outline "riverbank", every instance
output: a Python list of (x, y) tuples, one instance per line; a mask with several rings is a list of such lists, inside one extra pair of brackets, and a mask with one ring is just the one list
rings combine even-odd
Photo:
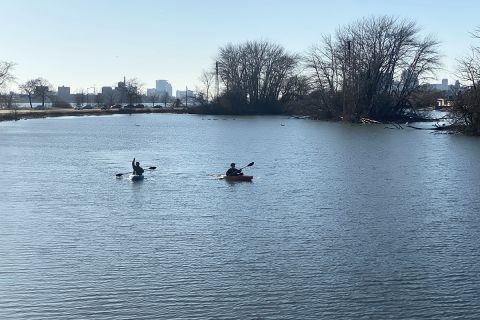
[(70, 108), (60, 109), (62, 108), (52, 108), (40, 110), (36, 109), (0, 109), (0, 121), (15, 121), (23, 119), (30, 119), (51, 117), (72, 116), (90, 116), (103, 115), (124, 114), (147, 113), (188, 113), (187, 108), (149, 108), (124, 109), (89, 109), (77, 110)]

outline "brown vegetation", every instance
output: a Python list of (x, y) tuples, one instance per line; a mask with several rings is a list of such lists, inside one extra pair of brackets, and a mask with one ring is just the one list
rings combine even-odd
[(321, 108), (344, 120), (357, 122), (362, 116), (378, 120), (394, 120), (416, 107), (411, 103), (411, 96), (419, 90), (419, 80), (424, 78), (431, 74), (439, 65), (438, 42), (430, 37), (423, 37), (419, 36), (420, 28), (413, 22), (384, 16), (362, 19), (352, 24), (340, 28), (334, 36), (323, 36), (321, 43), (311, 48), (306, 57), (307, 65), (314, 86), (320, 97)]
[(46, 109), (11, 109), (13, 110), (0, 109), (0, 121), (27, 119), (51, 117), (72, 116), (100, 115), (123, 114), (152, 113), (186, 113), (189, 111), (185, 108), (144, 108), (132, 109), (128, 108), (122, 109), (89, 109), (77, 110), (70, 108), (61, 109), (59, 108), (48, 108)]
[[(471, 54), (458, 60), (459, 65), (458, 69), (461, 79), (467, 82), (469, 86), (468, 89), (458, 93), (455, 99), (453, 108), (451, 109), (454, 121), (453, 125), (460, 130), (470, 134), (480, 135), (480, 46), (472, 47)], [(475, 39), (480, 39), (480, 28), (472, 34)]]
[(217, 81), (221, 81), (223, 91), (210, 106), (204, 106), (204, 110), (216, 110), (220, 113), (232, 114), (275, 113), (281, 113), (280, 98), (289, 88), (293, 88), (294, 80), (299, 62), (299, 56), (287, 53), (283, 46), (266, 41), (250, 41), (237, 45), (229, 44), (221, 49), (217, 58), (216, 69)]

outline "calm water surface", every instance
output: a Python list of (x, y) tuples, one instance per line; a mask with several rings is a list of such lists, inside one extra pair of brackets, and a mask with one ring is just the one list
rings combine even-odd
[[(433, 134), (415, 130), (387, 130), (380, 126), (360, 126), (273, 117), (228, 117), (152, 114), (146, 115), (43, 119), (0, 123), (0, 319), (478, 319), (480, 315), (480, 140), (469, 137)], [(243, 171), (254, 176), (254, 183), (231, 183), (214, 178), (224, 172), (232, 160), (240, 166), (255, 160), (255, 165)], [(144, 182), (135, 183), (115, 178), (115, 173), (128, 172), (133, 156), (145, 167), (158, 166), (156, 170), (147, 172)]]

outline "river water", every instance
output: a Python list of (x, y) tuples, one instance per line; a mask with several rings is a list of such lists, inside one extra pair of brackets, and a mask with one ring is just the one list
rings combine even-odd
[[(0, 319), (478, 319), (480, 312), (480, 139), (457, 135), (440, 135), (413, 129), (389, 130), (377, 125), (364, 126), (273, 117), (226, 117), (156, 114), (41, 119), (0, 123)], [(243, 171), (254, 176), (253, 183), (233, 183), (216, 179), (232, 161), (241, 166), (255, 160), (255, 165)], [(114, 178), (116, 173), (128, 172), (133, 156), (145, 167), (156, 166), (157, 170), (146, 171), (143, 183)]]

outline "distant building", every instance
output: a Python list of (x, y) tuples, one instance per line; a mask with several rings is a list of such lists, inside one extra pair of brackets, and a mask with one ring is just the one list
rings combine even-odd
[(127, 100), (126, 84), (125, 77), (123, 82), (118, 82), (117, 87), (116, 87), (113, 89), (114, 93), (113, 92), (115, 103), (124, 104)]
[(181, 100), (185, 100), (188, 96), (189, 99), (194, 97), (194, 92), (190, 90), (185, 91), (179, 90), (177, 90), (176, 93), (176, 98)]
[(184, 91), (178, 90), (176, 92), (176, 98), (180, 100), (183, 103), (190, 106), (193, 105), (195, 96), (193, 91), (189, 90)]
[(108, 96), (113, 94), (113, 88), (108, 86), (105, 86), (101, 88), (101, 94), (104, 96)]
[(61, 102), (70, 102), (72, 98), (70, 91), (70, 87), (62, 86), (60, 86), (59, 88), (58, 86), (57, 97), (60, 103)]
[(442, 79), (442, 82), (439, 84), (429, 84), (429, 87), (434, 90), (443, 91), (448, 91), (449, 89), (448, 79)]
[(437, 91), (437, 108), (449, 107), (453, 106), (456, 97), (464, 91), (468, 89), (468, 87), (461, 84), (460, 81), (456, 80), (454, 85), (449, 85), (448, 79), (442, 79), (442, 82), (438, 84), (426, 84), (430, 89)]
[(161, 95), (164, 93), (166, 93), (170, 96), (172, 96), (172, 87), (170, 83), (166, 80), (156, 80), (156, 89), (158, 94)]
[(448, 99), (440, 98), (438, 99), (437, 100), (437, 107), (441, 107), (439, 108), (445, 107), (449, 107), (453, 106), (454, 101), (452, 99)]
[(109, 86), (105, 86), (101, 88), (101, 101), (105, 104), (109, 106), (115, 104), (115, 96), (113, 88)]
[(146, 94), (148, 96), (155, 96), (153, 95), (158, 94), (158, 92), (156, 88), (148, 88)]

